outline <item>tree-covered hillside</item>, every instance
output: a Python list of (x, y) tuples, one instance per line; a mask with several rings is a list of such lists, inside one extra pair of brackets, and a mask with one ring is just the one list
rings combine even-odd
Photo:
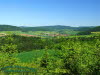
[(100, 30), (100, 26), (98, 26), (96, 27), (87, 29), (87, 30), (79, 32), (78, 34), (81, 35), (87, 35), (92, 33), (90, 32), (99, 32)]
[(94, 27), (93, 26), (87, 27), (74, 27), (61, 25), (47, 26), (31, 27), (27, 27), (21, 26), (20, 27), (8, 25), (0, 25), (0, 31), (20, 31), (24, 32), (33, 31), (47, 31), (51, 32), (52, 31), (62, 34), (69, 34), (74, 35), (78, 33), (80, 35), (84, 35), (91, 34), (91, 32), (95, 32), (100, 31), (100, 26)]
[[(83, 30), (84, 32), (84, 28), (85, 29), (87, 28), (82, 27), (74, 27), (61, 25), (48, 26), (44, 26), (34, 27), (28, 27), (20, 26), (20, 27), (8, 25), (0, 25), (0, 31), (16, 31), (14, 30), (18, 31), (16, 30), (25, 31), (52, 31), (63, 30), (67, 29), (72, 30), (78, 30), (76, 31), (80, 30), (78, 31)], [(90, 28), (91, 27), (86, 27), (88, 28), (86, 29)]]
[(16, 26), (6, 25), (0, 25), (0, 31), (16, 31), (21, 30), (21, 28)]
[(33, 27), (22, 27), (24, 31), (54, 31), (67, 29), (72, 29), (70, 30), (74, 29), (73, 30), (78, 28), (76, 27), (65, 26), (59, 25), (55, 25), (53, 26), (45, 26)]

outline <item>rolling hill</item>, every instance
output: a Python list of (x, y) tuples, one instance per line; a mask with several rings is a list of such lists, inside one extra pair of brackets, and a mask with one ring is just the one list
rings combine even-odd
[(21, 31), (25, 32), (30, 31), (54, 31), (64, 33), (66, 33), (67, 30), (67, 32), (72, 31), (82, 31), (78, 34), (90, 34), (88, 33), (93, 32), (100, 31), (100, 26), (94, 27), (90, 26), (86, 27), (75, 27), (60, 25), (48, 26), (44, 26), (32, 27), (28, 27), (20, 26), (20, 27), (9, 25), (0, 25), (0, 31)]
[(79, 32), (78, 34), (81, 35), (87, 35), (92, 33), (90, 32), (100, 32), (100, 26), (98, 26), (96, 27), (90, 28), (84, 31)]
[(20, 27), (8, 25), (0, 25), (0, 31), (15, 31), (22, 30)]

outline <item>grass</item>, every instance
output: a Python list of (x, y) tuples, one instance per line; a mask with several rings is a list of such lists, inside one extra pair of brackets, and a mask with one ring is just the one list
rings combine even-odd
[[(38, 58), (44, 57), (42, 56), (45, 54), (45, 50), (34, 50), (32, 51), (26, 52), (22, 52), (17, 55), (17, 58), (19, 58), (21, 62), (29, 63), (30, 62), (34, 61)], [(48, 53), (51, 58), (52, 55), (54, 58), (58, 58), (53, 56), (56, 55), (57, 53), (57, 51), (55, 50), (48, 50)]]

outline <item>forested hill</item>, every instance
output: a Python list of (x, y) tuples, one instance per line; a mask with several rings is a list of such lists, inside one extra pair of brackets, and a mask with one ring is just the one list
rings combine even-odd
[(77, 29), (77, 27), (64, 26), (60, 25), (50, 26), (44, 26), (32, 27), (28, 27), (20, 26), (20, 27), (9, 25), (0, 25), (0, 31), (18, 31), (16, 30), (25, 31), (53, 31), (65, 29)]
[(0, 31), (17, 31), (22, 29), (19, 27), (8, 25), (0, 25)]
[(94, 32), (100, 31), (100, 26), (99, 26), (89, 29), (89, 31)]
[(19, 31), (17, 30), (24, 31), (53, 31), (60, 30), (69, 29), (79, 31), (99, 31), (100, 29), (100, 27), (94, 27), (96, 28), (92, 27), (74, 27), (68, 26), (58, 25), (50, 26), (46, 26), (32, 27), (28, 27), (20, 26), (20, 27), (9, 25), (0, 25), (0, 31)]
[(57, 25), (53, 26), (45, 26), (33, 27), (21, 27), (25, 29), (22, 29), (26, 31), (32, 30), (30, 31), (53, 31), (66, 29), (77, 29), (77, 27), (64, 26), (60, 25)]
[(91, 34), (91, 32), (100, 32), (100, 26), (95, 27), (91, 28), (90, 28), (86, 30), (79, 33), (79, 34), (83, 35), (87, 34), (86, 35)]

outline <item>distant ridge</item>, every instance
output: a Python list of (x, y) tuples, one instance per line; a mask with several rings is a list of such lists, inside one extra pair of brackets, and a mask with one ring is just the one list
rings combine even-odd
[(87, 35), (92, 33), (90, 32), (100, 32), (100, 26), (95, 27), (89, 28), (87, 30), (77, 33), (80, 35)]
[[(70, 30), (81, 31), (86, 31), (92, 28), (94, 28), (96, 28), (92, 26), (86, 27), (74, 27), (61, 25), (47, 26), (42, 26), (34, 27), (20, 26), (4, 25), (0, 25), (0, 31), (26, 31), (24, 32), (29, 31), (54, 31), (61, 30), (70, 29), (68, 30), (72, 29)], [(97, 29), (95, 29), (95, 30), (96, 30)]]
[(8, 25), (0, 25), (0, 31), (16, 31), (21, 30), (21, 28), (16, 26)]

